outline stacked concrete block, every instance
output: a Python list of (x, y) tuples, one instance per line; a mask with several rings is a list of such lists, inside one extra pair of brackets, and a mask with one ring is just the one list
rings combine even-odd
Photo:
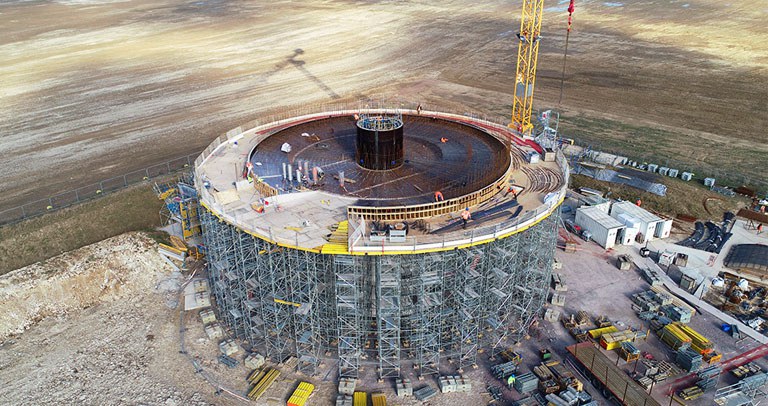
[(340, 378), (338, 386), (338, 393), (342, 395), (346, 395), (353, 396), (356, 388), (356, 380), (352, 378)]
[(203, 324), (205, 325), (210, 324), (214, 322), (216, 322), (217, 319), (215, 314), (212, 309), (208, 309), (200, 311), (200, 316)]
[(220, 350), (224, 355), (229, 356), (238, 352), (239, 350), (239, 346), (231, 339), (227, 339), (220, 342), (219, 345)]
[(224, 331), (222, 327), (218, 323), (214, 322), (214, 323), (206, 325), (204, 328), (205, 332), (209, 339), (216, 340), (220, 339), (224, 337)]
[(413, 387), (410, 379), (398, 378), (396, 381), (396, 393), (398, 397), (404, 397), (413, 395)]
[(263, 355), (256, 353), (251, 353), (245, 358), (244, 363), (249, 369), (258, 369), (262, 367), (265, 363), (265, 359)]

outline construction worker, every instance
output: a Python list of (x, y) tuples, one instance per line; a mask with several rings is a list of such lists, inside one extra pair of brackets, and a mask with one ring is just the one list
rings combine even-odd
[(461, 212), (461, 217), (463, 221), (463, 228), (466, 229), (467, 222), (471, 219), (471, 215), (469, 209), (470, 208), (465, 208), (465, 210)]
[(435, 202), (444, 201), (444, 199), (443, 195), (440, 191), (436, 191), (435, 194)]
[(761, 234), (763, 230), (763, 224), (761, 223), (757, 225), (757, 235)]
[(642, 204), (642, 201), (643, 200), (639, 199), (636, 202), (636, 204), (639, 208)]

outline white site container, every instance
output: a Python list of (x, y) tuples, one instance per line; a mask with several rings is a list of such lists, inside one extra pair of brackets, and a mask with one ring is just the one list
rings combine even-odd
[(678, 177), (679, 171), (678, 169), (672, 169), (672, 167), (669, 171), (668, 176), (674, 178)]
[(659, 166), (656, 164), (648, 164), (647, 169), (647, 171), (652, 172), (656, 172)]
[(681, 175), (681, 179), (684, 181), (690, 181), (693, 177), (694, 174), (690, 172), (683, 172)]
[(667, 176), (669, 171), (669, 168), (667, 167), (663, 167), (663, 166), (658, 168), (658, 173), (663, 176)]
[(599, 207), (592, 206), (588, 206), (577, 209), (575, 223), (584, 230), (590, 232), (593, 237), (590, 238), (606, 249), (612, 248), (623, 234), (622, 230), (626, 228), (621, 222), (611, 217)]
[(622, 214), (617, 217), (613, 216), (621, 223), (626, 226), (623, 235), (621, 242), (622, 245), (631, 245), (634, 241), (639, 231), (640, 224), (639, 220), (635, 219), (630, 216), (626, 214)]
[(611, 210), (611, 216), (617, 219), (623, 214), (633, 218), (639, 221), (639, 232), (642, 236), (640, 243), (644, 243), (651, 240), (658, 238), (663, 234), (663, 226), (657, 229), (657, 225), (664, 222), (665, 220), (630, 202), (626, 201), (613, 203)]

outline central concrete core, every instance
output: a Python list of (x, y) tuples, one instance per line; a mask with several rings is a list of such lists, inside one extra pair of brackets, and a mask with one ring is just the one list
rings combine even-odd
[(404, 161), (403, 138), (403, 118), (398, 116), (370, 115), (363, 115), (357, 120), (356, 153), (356, 163), (365, 169), (376, 170), (388, 170), (400, 167)]

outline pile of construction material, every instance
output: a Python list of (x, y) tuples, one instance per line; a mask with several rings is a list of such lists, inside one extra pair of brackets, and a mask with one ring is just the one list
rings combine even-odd
[(396, 381), (396, 393), (398, 397), (404, 397), (413, 395), (413, 387), (410, 379), (402, 378), (398, 378)]
[(290, 397), (286, 405), (289, 406), (304, 406), (307, 402), (309, 398), (312, 394), (315, 388), (313, 384), (306, 382), (300, 382), (296, 389)]
[(663, 284), (661, 278), (656, 270), (648, 268), (642, 269), (642, 276), (652, 287), (657, 286), (662, 286)]
[(448, 376), (443, 376), (439, 378), (438, 383), (441, 393), (464, 392), (471, 392), (471, 384), (469, 380), (459, 375), (450, 375)]
[(536, 375), (531, 372), (527, 372), (516, 377), (514, 381), (513, 386), (519, 393), (524, 394), (529, 393), (535, 391), (538, 387), (539, 383), (539, 379)]
[(703, 360), (701, 355), (695, 351), (689, 348), (683, 348), (677, 352), (676, 359), (677, 364), (681, 366), (685, 371), (689, 372), (698, 371), (702, 364)]
[(555, 291), (560, 292), (564, 292), (568, 290), (568, 287), (566, 283), (565, 277), (563, 274), (559, 273), (553, 273), (552, 276), (553, 286)]
[(671, 363), (661, 360), (645, 359), (641, 358), (641, 361), (645, 368), (645, 371), (643, 375), (635, 379), (638, 384), (646, 390), (649, 390), (652, 385), (663, 381), (670, 377), (681, 374), (682, 372), (678, 367)]
[(502, 381), (507, 382), (508, 378), (514, 375), (517, 371), (518, 366), (518, 362), (510, 361), (505, 363), (496, 365), (491, 367), (491, 372), (494, 377)]
[(336, 401), (336, 406), (353, 406), (353, 396), (355, 392), (356, 386), (356, 380), (352, 378), (340, 378), (338, 386), (338, 393)]
[(413, 392), (416, 399), (422, 402), (425, 402), (433, 398), (438, 394), (437, 390), (429, 386), (425, 386)]
[(703, 361), (709, 364), (713, 364), (722, 360), (722, 354), (715, 352), (712, 342), (689, 326), (679, 322), (674, 322), (666, 325), (658, 331), (661, 340), (675, 350), (680, 351), (687, 348), (702, 356)]
[(253, 371), (247, 379), (248, 383), (252, 385), (250, 390), (248, 392), (248, 398), (253, 401), (257, 401), (271, 386), (277, 379), (280, 375), (280, 371), (273, 368), (264, 369)]
[(641, 353), (639, 349), (631, 342), (621, 342), (621, 348), (620, 353), (622, 358), (627, 362), (631, 362), (639, 360)]
[(745, 365), (740, 366), (735, 368), (730, 371), (733, 375), (739, 379), (758, 374), (758, 373), (762, 373), (761, 367), (754, 362), (750, 362)]
[(643, 312), (647, 311), (652, 312), (658, 312), (662, 306), (672, 304), (672, 297), (666, 294), (654, 292), (653, 290), (648, 290), (643, 292), (637, 293), (632, 295), (631, 299), (633, 303), (632, 307), (635, 312)]
[(586, 392), (582, 391), (578, 391), (571, 387), (569, 387), (558, 394), (548, 394), (544, 397), (548, 402), (548, 404), (558, 406), (567, 406), (586, 405), (592, 403), (592, 397)]
[(583, 383), (575, 377), (573, 373), (555, 362), (551, 362), (548, 364), (541, 364), (534, 367), (533, 372), (539, 379), (538, 390), (545, 394), (558, 393), (565, 390), (569, 387), (573, 388), (577, 391), (583, 391)]

